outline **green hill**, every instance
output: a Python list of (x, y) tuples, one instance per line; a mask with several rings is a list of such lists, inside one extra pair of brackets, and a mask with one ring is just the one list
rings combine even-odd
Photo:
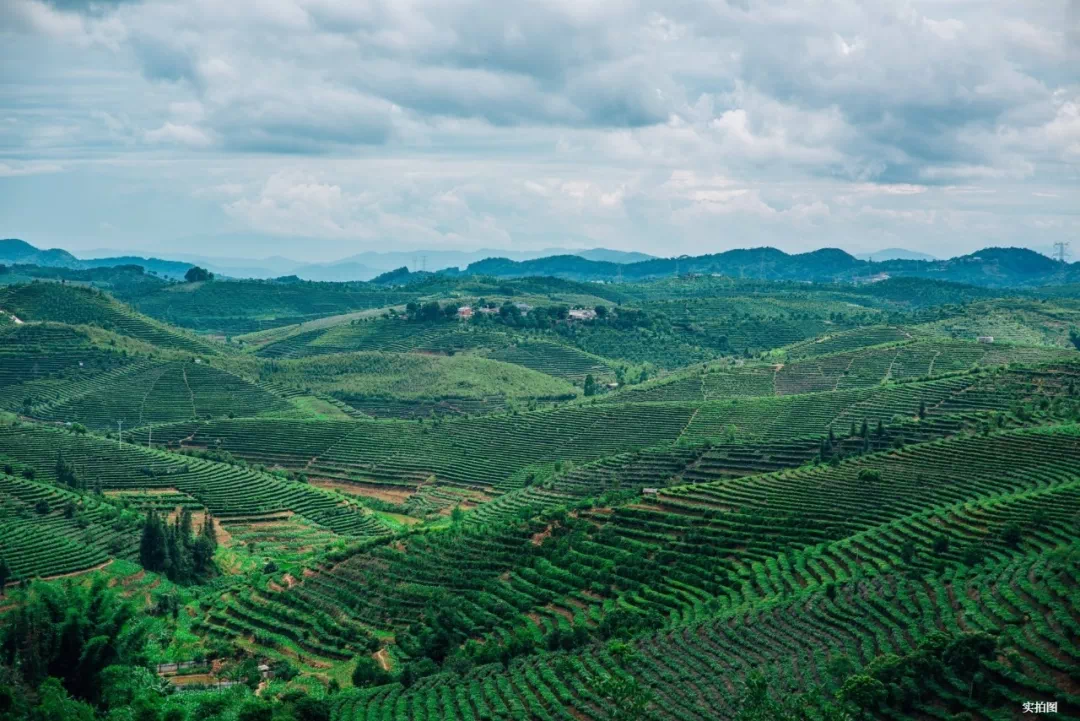
[(213, 346), (137, 313), (100, 291), (60, 283), (37, 282), (0, 288), (0, 308), (26, 322), (54, 321), (75, 325), (95, 326), (162, 348), (200, 354), (212, 354), (217, 352)]

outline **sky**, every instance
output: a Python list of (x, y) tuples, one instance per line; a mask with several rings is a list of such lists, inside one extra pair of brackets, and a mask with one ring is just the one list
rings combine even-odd
[(86, 254), (106, 248), (138, 253), (330, 260), (369, 250), (602, 247), (670, 255), (769, 245), (793, 252), (836, 246), (855, 252), (900, 246), (946, 258), (996, 244), (1048, 248), (1060, 240), (1080, 241), (1080, 0), (227, 0), (0, 0), (0, 235)]

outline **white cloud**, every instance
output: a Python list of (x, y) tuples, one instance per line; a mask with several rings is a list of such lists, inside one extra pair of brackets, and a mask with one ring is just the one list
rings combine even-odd
[(205, 148), (211, 146), (213, 141), (207, 132), (192, 125), (167, 122), (160, 127), (144, 134), (144, 139), (149, 143), (175, 143), (194, 148)]
[(35, 175), (58, 173), (63, 171), (63, 166), (52, 163), (33, 162), (14, 165), (0, 161), (0, 177), (13, 177)]
[(716, 243), (798, 246), (863, 242), (868, 232), (911, 244), (929, 242), (926, 233), (955, 231), (957, 245), (1031, 232), (1027, 217), (1036, 206), (1050, 224), (1068, 216), (1080, 162), (1080, 82), (1068, 63), (1079, 60), (1077, 24), (1055, 3), (824, 0), (811, 6), (796, 0), (674, 4), (651, 0), (524, 2), (416, 0), (272, 0), (45, 3), (40, 0), (0, 1), (0, 40), (9, 50), (3, 72), (20, 80), (0, 96), (0, 177), (19, 177), (93, 165), (98, 182), (154, 187), (199, 209), (208, 224), (350, 241), (404, 237), (445, 244), (617, 241), (645, 249), (715, 250)]

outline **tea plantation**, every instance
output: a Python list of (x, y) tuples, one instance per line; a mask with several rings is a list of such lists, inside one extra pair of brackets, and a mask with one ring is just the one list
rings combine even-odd
[[(168, 701), (176, 719), (347, 721), (856, 721), (1003, 721), (1024, 718), (1025, 703), (1056, 703), (1057, 716), (1080, 719), (1080, 304), (1066, 290), (999, 291), (909, 278), (858, 286), (690, 276), (627, 284), (406, 272), (375, 283), (142, 279), (89, 288), (105, 271), (22, 271), (0, 290), (0, 688), (27, 670), (27, 634), (46, 618), (131, 619), (147, 632), (137, 655), (144, 667), (122, 687)], [(78, 634), (69, 625), (52, 646), (60, 655)]]

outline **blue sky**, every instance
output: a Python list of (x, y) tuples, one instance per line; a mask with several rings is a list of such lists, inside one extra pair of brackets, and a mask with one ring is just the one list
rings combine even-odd
[(791, 252), (832, 245), (857, 252), (898, 245), (947, 257), (989, 245), (1048, 246), (1080, 235), (1080, 0), (880, 0), (664, 0), (228, 0), (3, 0), (0, 11), (0, 235), (81, 252), (104, 248), (141, 252), (332, 259), (369, 249), (609, 247), (666, 255), (770, 244)]

